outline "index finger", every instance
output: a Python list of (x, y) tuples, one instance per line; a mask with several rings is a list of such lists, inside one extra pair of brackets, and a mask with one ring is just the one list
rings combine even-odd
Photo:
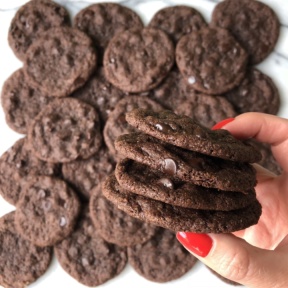
[(279, 117), (262, 113), (251, 112), (249, 113), (245, 113), (238, 116), (232, 121), (222, 127), (222, 128), (227, 130), (235, 137), (239, 139), (246, 139), (253, 138), (261, 142), (267, 143), (271, 145), (272, 152), (276, 160), (285, 171), (288, 171), (288, 155), (286, 156), (288, 149), (288, 120), (284, 118)]

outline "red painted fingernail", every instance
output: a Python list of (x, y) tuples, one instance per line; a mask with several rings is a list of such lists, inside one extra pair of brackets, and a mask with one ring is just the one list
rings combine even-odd
[(236, 119), (234, 118), (228, 118), (224, 120), (223, 120), (216, 124), (210, 129), (215, 130), (221, 129), (224, 125), (225, 125), (233, 121), (234, 120)]
[(193, 253), (201, 257), (206, 257), (211, 249), (212, 247), (213, 242), (211, 237), (210, 237), (206, 234), (201, 234), (189, 232), (177, 232), (176, 236), (179, 242), (187, 249)]

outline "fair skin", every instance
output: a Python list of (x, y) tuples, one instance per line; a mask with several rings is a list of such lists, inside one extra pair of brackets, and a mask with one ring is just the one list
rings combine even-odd
[(233, 281), (235, 281), (252, 288), (282, 288), (287, 287), (288, 279), (288, 163), (288, 120), (274, 116), (260, 113), (244, 113), (231, 122), (222, 127), (232, 133), (236, 138), (241, 139), (254, 138), (259, 141), (271, 144), (272, 151), (275, 158), (283, 170), (282, 175), (277, 176), (262, 167), (258, 165), (254, 165), (257, 171), (257, 179), (258, 183), (256, 187), (257, 198), (262, 206), (262, 214), (258, 224), (232, 234), (209, 234), (212, 240), (212, 247), (207, 256), (201, 257), (195, 254), (202, 262), (223, 276)]

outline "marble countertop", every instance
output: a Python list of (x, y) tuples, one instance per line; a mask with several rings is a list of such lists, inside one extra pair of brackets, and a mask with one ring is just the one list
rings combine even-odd
[[(282, 117), (288, 118), (288, 9), (288, 0), (260, 0), (272, 7), (279, 17), (281, 24), (280, 36), (275, 49), (266, 60), (256, 67), (268, 75), (273, 79), (279, 90), (281, 98), (281, 107), (278, 115)], [(153, 283), (141, 277), (127, 265), (124, 271), (117, 277), (100, 287), (122, 287), (131, 288), (137, 286), (137, 288), (183, 287), (212, 288), (233, 287), (224, 283), (211, 273), (204, 265), (199, 262), (190, 272), (180, 279), (164, 284)], [(18, 8), (28, 1), (22, 0), (0, 0), (0, 88), (1, 90), (3, 83), (14, 71), (23, 65), (14, 55), (8, 45), (7, 36), (10, 23)], [(199, 10), (207, 21), (210, 21), (211, 13), (215, 5), (221, 0), (117, 0), (112, 1), (106, 0), (105, 2), (117, 2), (129, 7), (136, 11), (142, 18), (144, 23), (148, 23), (154, 14), (160, 9), (169, 6), (182, 4), (191, 6)], [(47, 287), (67, 287), (72, 288), (85, 287), (65, 273), (55, 259), (52, 264), (47, 273), (36, 282), (29, 286), (34, 288)], [(3, 110), (0, 107), (0, 155), (6, 151), (18, 139), (22, 136), (8, 128), (5, 122)], [(55, 0), (60, 4), (64, 6), (70, 13), (72, 17), (81, 9), (93, 3), (102, 2), (95, 0)], [(16, 208), (8, 204), (0, 197), (0, 217)]]

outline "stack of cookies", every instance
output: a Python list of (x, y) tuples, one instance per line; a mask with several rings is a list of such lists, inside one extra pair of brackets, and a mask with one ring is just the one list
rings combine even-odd
[(257, 223), (261, 213), (261, 206), (256, 198), (254, 187), (256, 183), (255, 170), (249, 163), (258, 161), (261, 157), (260, 153), (252, 147), (237, 140), (227, 130), (220, 130), (212, 131), (208, 129), (186, 116), (179, 116), (168, 110), (157, 113), (150, 110), (137, 109), (125, 115), (127, 122), (142, 132), (123, 135), (118, 138), (115, 144), (116, 148), (125, 158), (118, 162), (115, 171), (115, 176), (111, 176), (106, 180), (103, 190), (104, 195), (121, 209), (132, 216), (175, 231), (192, 231), (198, 233), (228, 233), (246, 228)]
[[(184, 231), (226, 233), (245, 228), (256, 223), (261, 215), (261, 207), (255, 196), (255, 171), (249, 163), (261, 160), (256, 150), (263, 149), (253, 142), (253, 148), (236, 140), (225, 131), (212, 132), (185, 116), (178, 116), (162, 109), (170, 109), (180, 115), (185, 114), (209, 128), (219, 121), (243, 112), (254, 111), (276, 114), (280, 104), (278, 91), (270, 78), (249, 65), (259, 63), (271, 52), (277, 40), (279, 29), (277, 17), (269, 7), (256, 1), (244, 0), (239, 1), (227, 0), (217, 4), (210, 27), (196, 9), (186, 6), (174, 6), (159, 10), (145, 28), (138, 14), (127, 7), (114, 3), (94, 4), (82, 10), (75, 16), (72, 28), (67, 10), (51, 0), (31, 0), (17, 11), (9, 30), (9, 44), (15, 54), (23, 63), (23, 67), (13, 73), (4, 84), (1, 95), (1, 102), (7, 123), (13, 130), (26, 136), (18, 141), (0, 157), (0, 193), (8, 202), (16, 207), (16, 211), (2, 217), (0, 221), (0, 257), (5, 260), (0, 263), (0, 285), (21, 287), (33, 282), (47, 270), (54, 251), (62, 267), (79, 282), (88, 286), (99, 285), (121, 273), (128, 261), (137, 272), (151, 281), (164, 282), (179, 278), (193, 267), (196, 259), (177, 242), (174, 231)], [(261, 37), (245, 28), (250, 26), (258, 28)], [(264, 164), (272, 170), (278, 165), (272, 160)], [(240, 17), (234, 24), (234, 11), (240, 11)], [(268, 147), (264, 147), (266, 155), (272, 155)], [(116, 167), (115, 176), (111, 176), (103, 183)], [(237, 22), (246, 29), (237, 30)], [(252, 12), (254, 17), (241, 17)]]

